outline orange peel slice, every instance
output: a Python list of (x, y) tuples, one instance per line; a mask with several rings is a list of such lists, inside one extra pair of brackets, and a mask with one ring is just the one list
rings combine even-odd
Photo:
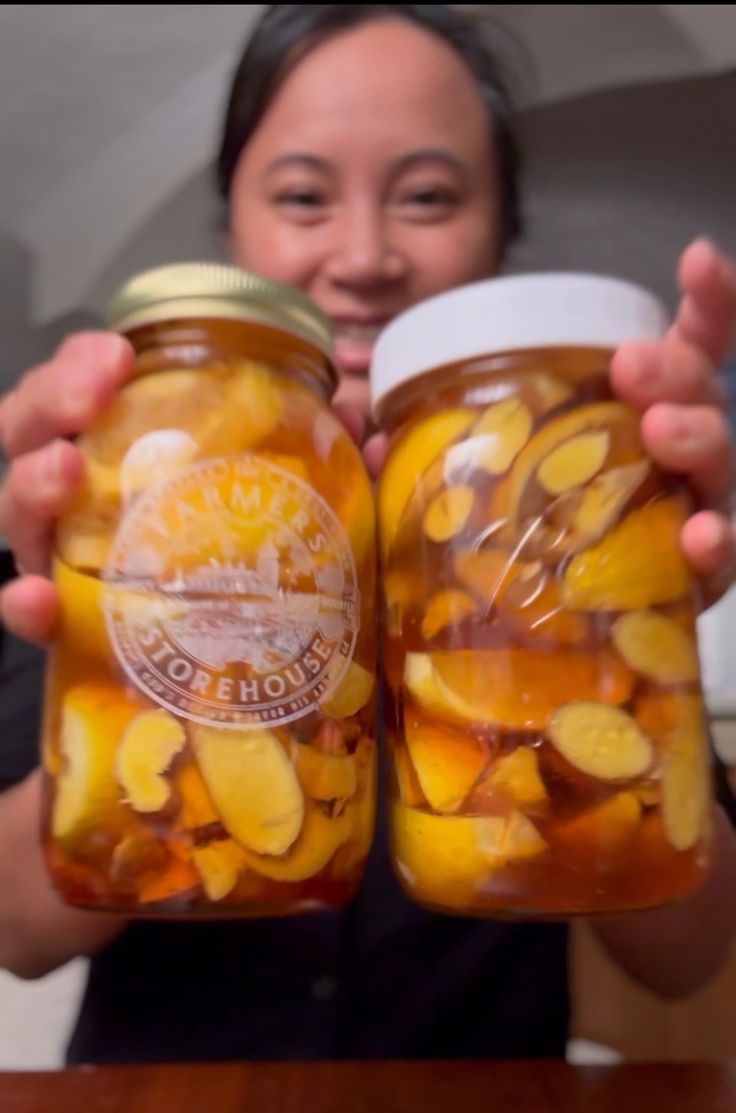
[(637, 610), (682, 599), (689, 594), (692, 584), (692, 574), (681, 550), (679, 536), (687, 515), (683, 504), (678, 498), (665, 498), (650, 503), (632, 512), (602, 538), (598, 545), (575, 555), (567, 566), (563, 582), (563, 600), (571, 608), (608, 611)]
[(475, 738), (454, 733), (447, 727), (420, 719), (416, 715), (405, 714), (405, 735), (407, 748), (422, 791), (431, 807), (437, 812), (449, 813), (456, 812), (482, 774), (488, 760), (487, 748)]
[(418, 482), (437, 457), (466, 432), (475, 418), (474, 411), (462, 408), (439, 412), (419, 422), (397, 441), (390, 451), (384, 467), (378, 489), (377, 509), (382, 559), (385, 567), (389, 552), (394, 544), (404, 512)]
[(560, 705), (581, 697), (615, 705), (623, 703), (630, 697), (634, 676), (613, 653), (603, 653), (594, 657), (582, 651), (565, 650), (553, 655), (535, 650), (513, 649), (506, 651), (462, 651), (427, 654), (409, 652), (405, 658), (404, 684), (418, 706), (427, 713), (450, 723), (495, 725), (510, 729), (545, 729), (550, 717)]

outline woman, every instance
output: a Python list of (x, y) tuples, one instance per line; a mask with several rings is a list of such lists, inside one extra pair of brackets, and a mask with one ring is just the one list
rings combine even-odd
[[(376, 333), (396, 313), (428, 295), (494, 273), (518, 227), (515, 154), (506, 99), (492, 60), (460, 15), (440, 6), (324, 6), (273, 8), (255, 33), (235, 78), (219, 163), (221, 189), (228, 199), (233, 260), (245, 267), (301, 287), (334, 319), (341, 383), (336, 402), (359, 439), (367, 416), (367, 372)], [(567, 1022), (565, 931), (563, 925), (514, 925), (443, 918), (409, 905), (390, 875), (379, 836), (360, 895), (346, 911), (291, 920), (194, 925), (135, 924), (63, 908), (49, 887), (37, 847), (38, 777), (34, 774), (0, 798), (0, 962), (21, 975), (35, 976), (82, 952), (97, 954), (70, 1053), (73, 1060), (561, 1055)], [(715, 594), (730, 578), (735, 545), (718, 507), (728, 494), (729, 446), (712, 368), (723, 355), (736, 307), (736, 277), (727, 262), (707, 243), (695, 243), (682, 258), (679, 276), (683, 297), (671, 334), (661, 343), (630, 344), (616, 354), (611, 371), (615, 389), (643, 412), (642, 433), (651, 453), (667, 468), (688, 474), (709, 508), (692, 517), (681, 542), (693, 566)], [(0, 408), (1, 439), (13, 462), (0, 496), (0, 522), (25, 573), (2, 593), (3, 620), (25, 638), (43, 640), (53, 628), (55, 594), (47, 579), (49, 529), (82, 478), (81, 460), (67, 437), (85, 428), (131, 371), (131, 349), (117, 337), (89, 334), (68, 339), (48, 364), (27, 375)], [(719, 965), (734, 929), (736, 860), (733, 832), (719, 817), (719, 851), (712, 874), (700, 892), (676, 909), (626, 916), (597, 928), (613, 955), (642, 981), (666, 994), (684, 993), (705, 981)], [(384, 446), (374, 436), (364, 448), (375, 472)]]

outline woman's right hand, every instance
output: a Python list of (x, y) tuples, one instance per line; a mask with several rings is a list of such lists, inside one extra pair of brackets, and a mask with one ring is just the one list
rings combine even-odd
[(15, 388), (0, 400), (0, 444), (11, 462), (0, 489), (0, 532), (8, 539), (21, 574), (0, 593), (0, 617), (11, 632), (28, 641), (45, 642), (52, 634), (57, 612), (57, 595), (49, 575), (54, 522), (70, 505), (84, 477), (83, 458), (69, 439), (88, 428), (131, 374), (134, 358), (130, 344), (115, 333), (87, 332), (68, 337), (50, 360), (24, 375)]

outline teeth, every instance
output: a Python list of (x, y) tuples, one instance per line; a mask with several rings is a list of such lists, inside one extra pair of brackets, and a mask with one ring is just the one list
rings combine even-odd
[(382, 329), (382, 325), (370, 324), (349, 324), (345, 323), (337, 326), (335, 333), (335, 339), (338, 341), (346, 341), (363, 344), (373, 344), (377, 338)]

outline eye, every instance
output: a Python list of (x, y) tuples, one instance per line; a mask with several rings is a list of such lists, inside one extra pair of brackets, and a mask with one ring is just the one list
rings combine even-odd
[(284, 186), (273, 194), (273, 203), (284, 220), (297, 224), (308, 225), (321, 222), (327, 215), (330, 203), (330, 198), (327, 192), (322, 188), (309, 185)]
[(424, 220), (441, 219), (451, 214), (458, 205), (458, 195), (456, 191), (444, 186), (427, 186), (407, 190), (400, 195), (399, 203), (400, 209), (411, 219)]
[(277, 196), (276, 200), (279, 205), (290, 206), (308, 209), (315, 208), (325, 203), (325, 199), (318, 191), (309, 189), (290, 189), (283, 192)]

